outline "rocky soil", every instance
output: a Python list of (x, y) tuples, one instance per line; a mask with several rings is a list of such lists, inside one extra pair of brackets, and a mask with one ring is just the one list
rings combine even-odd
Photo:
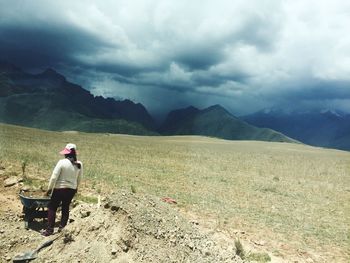
[(79, 204), (72, 211), (72, 223), (67, 226), (62, 235), (51, 247), (41, 253), (38, 262), (243, 262), (236, 254), (233, 244), (227, 244), (223, 247), (215, 242), (211, 237), (201, 233), (195, 224), (189, 222), (180, 216), (178, 212), (168, 204), (149, 196), (140, 196), (130, 193), (122, 193), (118, 192), (105, 199), (99, 208), (95, 205)]
[(39, 231), (44, 228), (46, 224), (41, 218), (33, 221), (29, 230), (25, 230), (22, 212), (22, 206), (18, 198), (18, 193), (23, 186), (19, 178), (14, 185), (15, 177), (9, 185), (6, 177), (2, 177), (0, 204), (0, 262), (11, 262), (14, 257), (24, 252), (33, 250), (47, 240), (57, 237), (52, 245), (39, 251), (38, 258), (31, 262), (237, 262), (243, 262), (236, 254), (234, 242), (223, 242), (214, 235), (202, 232), (197, 222), (191, 222), (182, 217), (176, 206), (175, 201), (170, 199), (161, 200), (155, 197), (136, 194), (120, 191), (102, 199), (98, 204), (89, 204), (81, 202), (75, 202), (72, 207), (70, 222), (62, 232), (49, 237), (43, 237)]

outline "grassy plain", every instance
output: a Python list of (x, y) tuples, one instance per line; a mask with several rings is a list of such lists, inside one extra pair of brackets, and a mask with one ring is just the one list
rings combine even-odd
[(84, 162), (85, 191), (104, 194), (124, 187), (140, 193), (147, 193), (162, 197), (168, 196), (177, 200), (181, 209), (192, 212), (210, 220), (215, 220), (217, 227), (234, 235), (245, 232), (241, 237), (259, 242), (277, 256), (286, 257), (296, 254), (306, 259), (311, 258), (315, 262), (349, 262), (350, 216), (350, 152), (310, 147), (302, 144), (274, 143), (251, 141), (229, 141), (196, 136), (153, 137), (69, 132), (51, 132), (0, 124), (0, 164), (20, 172), (25, 162), (25, 174), (31, 178), (42, 180), (45, 186), (53, 168), (59, 158), (58, 151), (68, 142), (75, 142), (78, 146), (79, 158)]

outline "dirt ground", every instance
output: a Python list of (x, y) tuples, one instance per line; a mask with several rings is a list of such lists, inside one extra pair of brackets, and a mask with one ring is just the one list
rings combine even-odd
[(21, 183), (8, 187), (4, 187), (1, 181), (0, 210), (0, 262), (11, 262), (14, 257), (22, 252), (33, 250), (45, 241), (58, 237), (51, 246), (41, 250), (35, 262), (238, 262), (243, 262), (237, 255), (232, 242), (221, 242), (211, 236), (201, 232), (197, 222), (190, 222), (181, 216), (178, 210), (174, 208), (174, 204), (167, 203), (150, 196), (140, 196), (129, 192), (119, 192), (108, 197), (101, 197), (102, 201), (97, 204), (91, 204), (74, 202), (71, 212), (70, 223), (62, 232), (49, 237), (43, 237), (39, 231), (44, 228), (46, 223), (39, 219), (33, 221), (27, 231), (24, 227), (22, 208), (18, 195), (21, 187)]
[[(152, 262), (244, 262), (241, 258), (236, 255), (235, 237), (244, 235), (244, 232), (239, 233), (234, 237), (219, 229), (213, 229), (213, 223), (208, 219), (199, 217), (189, 211), (185, 212), (170, 200), (164, 200), (151, 196), (146, 196), (124, 191), (118, 192), (106, 197), (100, 197), (98, 204), (90, 204), (82, 202), (74, 202), (71, 209), (70, 224), (60, 233), (56, 233), (50, 237), (44, 237), (39, 233), (47, 224), (41, 219), (34, 220), (27, 231), (24, 227), (22, 208), (18, 194), (23, 185), (19, 182), (11, 186), (4, 187), (4, 178), (2, 175), (0, 183), (1, 190), (0, 201), (0, 262), (11, 262), (15, 256), (34, 249), (47, 240), (57, 237), (52, 245), (40, 251), (37, 258), (32, 262)], [(271, 255), (271, 262), (315, 262), (296, 258), (292, 259), (283, 259)], [(250, 249), (255, 245), (244, 239), (243, 244), (245, 249)], [(34, 195), (42, 195), (39, 190)], [(264, 246), (264, 244), (254, 244), (258, 246)]]

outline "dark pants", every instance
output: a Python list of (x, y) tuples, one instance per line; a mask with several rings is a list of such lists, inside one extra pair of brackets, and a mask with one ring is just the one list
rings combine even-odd
[(61, 219), (60, 226), (61, 228), (65, 227), (68, 221), (69, 217), (69, 207), (72, 200), (76, 192), (76, 189), (64, 188), (62, 189), (54, 189), (50, 202), (48, 206), (48, 226), (47, 231), (52, 232), (53, 232), (55, 223), (56, 214), (57, 208), (58, 208), (61, 203), (62, 205)]

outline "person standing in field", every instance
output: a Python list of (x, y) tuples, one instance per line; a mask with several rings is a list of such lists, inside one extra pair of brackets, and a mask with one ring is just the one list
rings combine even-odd
[(76, 144), (68, 143), (65, 147), (60, 153), (62, 155), (66, 158), (59, 160), (52, 173), (49, 183), (48, 190), (46, 194), (49, 196), (51, 195), (51, 199), (48, 206), (48, 227), (43, 233), (44, 237), (53, 234), (56, 216), (56, 211), (60, 204), (62, 205), (61, 219), (59, 227), (60, 232), (67, 224), (69, 217), (69, 207), (72, 200), (78, 189), (79, 184), (82, 176), (83, 171), (83, 167), (82, 162), (77, 160)]

